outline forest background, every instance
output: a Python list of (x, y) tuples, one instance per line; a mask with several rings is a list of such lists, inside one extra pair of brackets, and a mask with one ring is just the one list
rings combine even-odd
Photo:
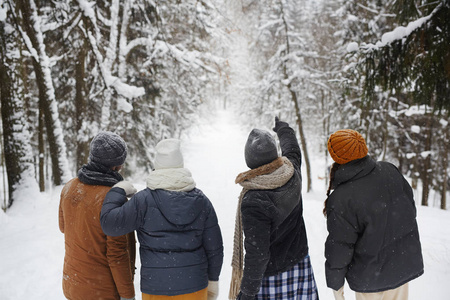
[[(296, 126), (306, 167), (307, 193), (312, 186), (310, 155), (322, 155), (326, 165), (331, 165), (326, 150), (326, 138), (337, 129), (350, 128), (360, 131), (366, 138), (372, 157), (393, 162), (411, 180), (413, 189), (420, 185), (422, 205), (447, 209), (449, 179), (450, 39), (450, 0), (290, 0), (192, 1), (120, 0), (100, 1), (0, 0), (0, 86), (2, 135), (1, 168), (3, 175), (3, 210), (8, 210), (23, 193), (38, 192), (63, 184), (75, 175), (80, 166), (87, 162), (90, 139), (101, 130), (115, 131), (125, 139), (129, 147), (128, 172), (145, 172), (152, 168), (154, 145), (163, 138), (180, 136), (195, 121), (200, 106), (214, 100), (236, 111), (243, 125), (249, 127), (272, 123), (275, 114)], [(329, 176), (324, 168), (323, 179)]]

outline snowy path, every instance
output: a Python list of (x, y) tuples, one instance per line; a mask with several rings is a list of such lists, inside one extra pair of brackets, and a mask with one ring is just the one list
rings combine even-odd
[[(17, 202), (7, 214), (0, 212), (0, 300), (20, 300), (29, 298), (51, 300), (64, 299), (61, 287), (61, 279), (64, 250), (63, 236), (58, 230), (58, 213), (60, 186), (52, 191), (36, 195), (29, 195), (28, 199)], [(181, 138), (186, 167), (191, 170), (199, 188), (211, 199), (217, 212), (224, 240), (225, 252), (224, 263), (220, 280), (220, 293), (219, 300), (226, 300), (231, 274), (230, 265), (236, 205), (240, 189), (234, 182), (236, 175), (241, 172), (247, 170), (244, 160), (243, 150), (248, 132), (242, 129), (231, 112), (219, 110), (216, 114), (200, 121), (189, 133)], [(418, 218), (425, 262), (425, 275), (410, 283), (410, 300), (432, 299), (437, 300), (450, 300), (450, 290), (447, 285), (450, 280), (450, 212), (428, 207), (418, 207)], [(327, 234), (324, 218), (321, 214), (325, 191), (325, 183), (317, 178), (324, 168), (322, 160), (312, 160), (313, 170), (313, 192), (303, 194), (304, 204), (304, 213), (312, 262), (321, 300), (333, 300), (332, 293), (325, 285), (324, 270), (323, 244)], [(135, 283), (137, 295), (136, 299), (141, 299), (139, 291), (139, 277)], [(354, 299), (353, 293), (346, 287), (347, 299)], [(138, 187), (143, 188), (143, 182), (136, 182)], [(269, 129), (272, 124), (266, 124)]]
[[(240, 186), (235, 184), (234, 180), (239, 173), (248, 170), (244, 158), (244, 147), (249, 132), (242, 129), (230, 111), (219, 111), (211, 126), (200, 125), (199, 131), (194, 130), (190, 135), (189, 141), (184, 141), (183, 148), (185, 154), (186, 166), (191, 170), (199, 188), (208, 196), (213, 203), (217, 213), (222, 231), (225, 251), (223, 268), (220, 280), (220, 300), (227, 300), (231, 271), (230, 262), (231, 264), (236, 207), (239, 194), (241, 190)], [(320, 268), (323, 261), (323, 247), (322, 242), (326, 237), (325, 219), (320, 214), (317, 219), (317, 214), (312, 215), (308, 212), (320, 212), (322, 208), (322, 201), (305, 201), (305, 220), (309, 235), (314, 236), (313, 241), (320, 241), (320, 244), (310, 244), (311, 257), (318, 284), (325, 285), (323, 268)], [(328, 291), (322, 288), (321, 295), (326, 295)], [(329, 293), (327, 299), (333, 295)], [(268, 128), (273, 124), (267, 124)]]
[(185, 158), (185, 166), (190, 169), (197, 183), (197, 187), (202, 190), (213, 203), (218, 217), (222, 232), (225, 250), (224, 255), (224, 263), (220, 279), (220, 299), (227, 299), (228, 293), (228, 289), (231, 276), (231, 270), (232, 244), (234, 231), (235, 215), (238, 197), (241, 189), (233, 182), (237, 175), (247, 169), (244, 159), (243, 149), (247, 137), (247, 133), (241, 130), (238, 123), (226, 112), (220, 112), (215, 118), (211, 118), (215, 122), (209, 126), (201, 126), (198, 131), (194, 129), (190, 134), (189, 142), (185, 141), (183, 144), (183, 151), (186, 153)]

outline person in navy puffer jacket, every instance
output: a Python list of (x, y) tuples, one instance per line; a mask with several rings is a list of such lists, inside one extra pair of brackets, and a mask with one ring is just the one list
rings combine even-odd
[(136, 191), (130, 182), (123, 181), (115, 186), (106, 194), (101, 213), (101, 226), (106, 235), (117, 236), (136, 230), (140, 245), (142, 299), (162, 299), (166, 296), (177, 296), (170, 299), (216, 299), (218, 294), (218, 283), (223, 261), (223, 244), (221, 232), (213, 205), (203, 192), (197, 188), (189, 170), (184, 167), (183, 157), (180, 148), (180, 141), (176, 139), (165, 139), (156, 146), (155, 168), (147, 178), (147, 188), (137, 193), (127, 202), (127, 196), (133, 195)]

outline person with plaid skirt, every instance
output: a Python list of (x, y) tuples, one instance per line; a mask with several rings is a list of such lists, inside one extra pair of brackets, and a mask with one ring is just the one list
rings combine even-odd
[(301, 151), (294, 131), (287, 123), (275, 118), (275, 125), (273, 129), (277, 134), (283, 155), (279, 157), (275, 140), (269, 132), (263, 130), (253, 129), (250, 133), (245, 148), (245, 161), (250, 170), (237, 176), (236, 182), (243, 187), (239, 200), (236, 216), (232, 265), (232, 276), (229, 295), (229, 299), (239, 299), (244, 300), (262, 299), (313, 300), (318, 299), (317, 287), (310, 261), (306, 231), (302, 214), (303, 210), (301, 191)]

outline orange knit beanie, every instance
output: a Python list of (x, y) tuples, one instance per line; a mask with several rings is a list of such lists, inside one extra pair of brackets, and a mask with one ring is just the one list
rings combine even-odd
[(365, 157), (368, 153), (367, 146), (364, 139), (361, 134), (356, 131), (349, 129), (345, 129), (337, 131), (330, 136), (328, 140), (328, 150), (332, 158), (336, 163), (341, 164), (345, 164), (351, 161)]

